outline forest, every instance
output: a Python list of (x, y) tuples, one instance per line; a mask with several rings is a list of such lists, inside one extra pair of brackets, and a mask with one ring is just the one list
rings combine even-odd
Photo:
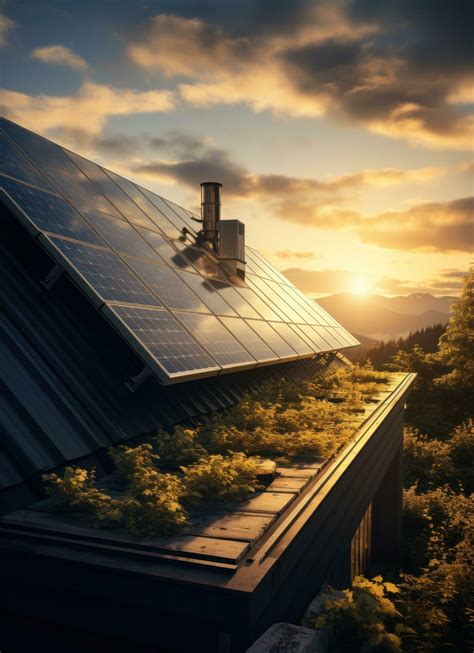
[(365, 352), (362, 361), (379, 369), (416, 372), (418, 376), (407, 405), (404, 450), (403, 564), (401, 572), (386, 578), (376, 576), (372, 578), (357, 577), (350, 588), (326, 602), (324, 614), (317, 617), (311, 625), (318, 628), (325, 627), (330, 633), (330, 651), (392, 651), (468, 652), (473, 650), (474, 602), (474, 511), (473, 491), (474, 487), (474, 433), (472, 407), (474, 392), (474, 319), (473, 274), (471, 270), (465, 280), (462, 296), (456, 304), (446, 329), (438, 325), (413, 334), (405, 340), (380, 344)]

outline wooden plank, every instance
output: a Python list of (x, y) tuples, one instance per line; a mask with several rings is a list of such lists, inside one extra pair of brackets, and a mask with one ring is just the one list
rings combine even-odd
[(284, 477), (301, 478), (306, 478), (308, 479), (314, 477), (322, 465), (317, 468), (310, 468), (295, 466), (287, 466), (277, 467), (277, 474)]
[(296, 497), (298, 493), (286, 493), (266, 491), (255, 495), (251, 498), (239, 505), (239, 510), (249, 512), (260, 512), (274, 514), (280, 514)]
[(276, 478), (268, 487), (267, 490), (273, 492), (289, 492), (293, 493), (296, 492), (300, 493), (305, 486), (309, 483), (310, 479), (309, 477), (301, 477), (303, 478), (281, 476)]
[(63, 536), (68, 537), (72, 535), (87, 540), (106, 543), (113, 546), (123, 544), (132, 549), (172, 553), (182, 556), (218, 561), (234, 563), (238, 562), (249, 548), (248, 541), (242, 541), (221, 539), (191, 535), (166, 536), (143, 538), (135, 537), (118, 529), (95, 529), (80, 525), (67, 522), (58, 515), (23, 510), (19, 510), (0, 520), (0, 526), (6, 526), (10, 525), (59, 537)]
[(191, 515), (192, 524), (189, 529), (189, 533), (205, 537), (210, 537), (228, 539), (235, 539), (252, 543), (256, 542), (275, 519), (275, 515), (253, 514), (239, 512), (231, 513), (214, 513), (207, 514), (204, 512)]

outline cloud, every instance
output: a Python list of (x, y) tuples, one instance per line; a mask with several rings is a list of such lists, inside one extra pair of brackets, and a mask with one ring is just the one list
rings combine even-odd
[(385, 248), (408, 250), (443, 251), (465, 251), (469, 249), (472, 226), (469, 213), (469, 198), (449, 202), (420, 204), (403, 211), (382, 213), (374, 216), (365, 216), (346, 207), (358, 191), (367, 186), (382, 187), (415, 182), (423, 183), (453, 172), (458, 172), (466, 164), (456, 164), (451, 168), (442, 166), (403, 170), (394, 168), (374, 169), (322, 179), (251, 173), (242, 165), (232, 159), (229, 153), (193, 136), (175, 131), (154, 141), (154, 145), (163, 153), (177, 158), (147, 161), (134, 164), (131, 168), (133, 172), (164, 181), (174, 181), (195, 189), (204, 178), (215, 178), (223, 183), (226, 196), (243, 200), (258, 200), (274, 215), (285, 221), (322, 229), (352, 230), (363, 242)]
[(151, 18), (146, 29), (128, 47), (129, 58), (140, 68), (178, 79), (180, 93), (187, 102), (199, 106), (244, 103), (258, 111), (267, 109), (292, 116), (318, 116), (326, 114), (342, 121), (356, 123), (374, 132), (430, 146), (467, 149), (474, 125), (474, 118), (465, 110), (472, 88), (472, 41), (469, 3), (462, 0), (448, 3), (378, 2), (371, 0), (349, 0), (339, 3), (322, 0), (318, 2), (275, 3), (275, 11), (256, 1), (254, 12), (243, 10), (241, 16), (220, 25), (202, 19), (163, 14)]
[(444, 269), (440, 271), (440, 276), (446, 279), (456, 279), (463, 280), (466, 276), (468, 271), (455, 268), (447, 268), (449, 269)]
[(83, 71), (88, 68), (87, 62), (81, 57), (73, 52), (67, 47), (60, 45), (51, 45), (48, 46), (37, 48), (31, 52), (32, 59), (33, 58), (48, 64), (67, 66), (76, 70)]
[(315, 253), (306, 251), (294, 251), (286, 249), (285, 250), (281, 250), (274, 252), (274, 256), (283, 259), (310, 259), (315, 257)]
[(138, 91), (131, 89), (124, 89), (85, 81), (75, 94), (67, 96), (31, 95), (0, 88), (0, 112), (12, 120), (43, 134), (56, 134), (61, 137), (62, 142), (70, 146), (77, 143), (77, 138), (85, 139), (89, 136), (93, 144), (93, 137), (101, 134), (110, 116), (170, 111), (175, 105), (175, 99), (171, 91)]
[(433, 251), (444, 252), (453, 251), (468, 252), (472, 250), (472, 240), (474, 232), (473, 211), (473, 197), (467, 197), (448, 202), (428, 203), (414, 206), (405, 211), (398, 211), (386, 212), (371, 218), (360, 218), (355, 230), (363, 242), (391, 249)]
[(224, 185), (226, 194), (242, 199), (277, 198), (276, 211), (282, 214), (288, 215), (287, 202), (291, 202), (294, 209), (289, 218), (297, 222), (304, 213), (304, 221), (311, 222), (320, 202), (326, 207), (334, 203), (344, 201), (344, 191), (352, 191), (363, 186), (373, 186), (382, 187), (411, 182), (426, 182), (446, 174), (450, 171), (443, 166), (404, 170), (391, 168), (364, 170), (358, 173), (335, 176), (325, 180), (274, 174), (254, 174), (233, 159), (228, 151), (215, 147), (209, 139), (200, 139), (191, 134), (177, 131), (172, 131), (160, 138), (152, 138), (149, 145), (168, 157), (134, 164), (133, 171), (146, 176), (176, 181), (194, 188), (204, 177), (219, 179)]
[(10, 30), (15, 26), (15, 22), (6, 16), (0, 13), (0, 47), (3, 47), (7, 45), (7, 35)]

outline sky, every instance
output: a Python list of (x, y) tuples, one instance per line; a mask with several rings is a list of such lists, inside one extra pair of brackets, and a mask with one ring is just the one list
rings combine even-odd
[(248, 0), (212, 2), (200, 0), (149, 1), (95, 0), (0, 0), (0, 113), (193, 210), (199, 211), (201, 180), (222, 181), (222, 217), (245, 221), (247, 243), (259, 249), (300, 288), (314, 296), (340, 292), (377, 292), (388, 295), (428, 292), (437, 295), (457, 295), (472, 259), (474, 82), (472, 25), (474, 4), (463, 0)]

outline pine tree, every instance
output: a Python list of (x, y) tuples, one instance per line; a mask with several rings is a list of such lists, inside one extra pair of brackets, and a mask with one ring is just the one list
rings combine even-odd
[(446, 331), (439, 341), (439, 358), (442, 363), (454, 369), (443, 377), (441, 382), (474, 390), (474, 272), (472, 268), (466, 277), (461, 299), (455, 304)]

